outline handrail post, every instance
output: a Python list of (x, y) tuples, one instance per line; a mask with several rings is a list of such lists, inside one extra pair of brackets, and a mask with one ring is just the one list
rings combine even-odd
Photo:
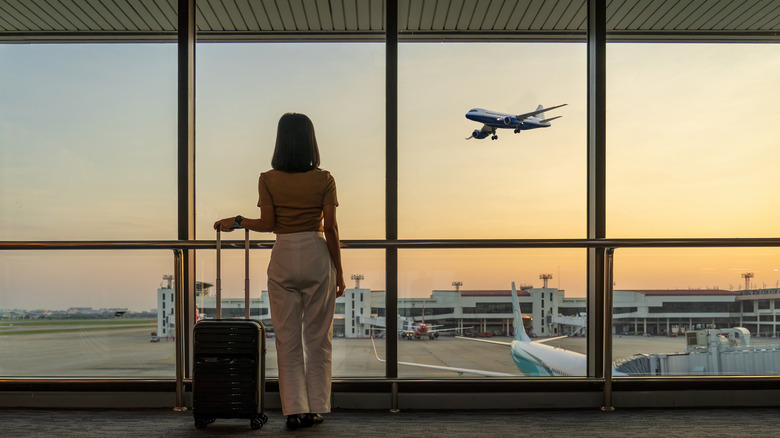
[(222, 318), (222, 312), (221, 293), (222, 289), (221, 282), (221, 249), (222, 245), (221, 240), (221, 233), (219, 229), (217, 229), (216, 236), (216, 291), (215, 316), (218, 320)]
[(175, 359), (176, 397), (174, 411), (183, 411), (187, 410), (184, 402), (183, 383), (184, 370), (182, 365), (185, 352), (184, 345), (183, 326), (184, 322), (183, 313), (184, 294), (183, 279), (183, 259), (182, 250), (174, 249), (174, 271), (175, 293), (174, 303), (175, 319)]
[(612, 349), (613, 303), (613, 286), (614, 248), (607, 248), (606, 253), (606, 259), (604, 265), (605, 288), (604, 299), (604, 314), (603, 318), (604, 324), (603, 337), (604, 377), (603, 400), (602, 411), (614, 411), (612, 399), (612, 363), (613, 353)]
[(249, 256), (250, 242), (249, 238), (250, 234), (250, 230), (245, 228), (245, 319), (250, 319), (250, 281), (249, 277), (250, 271), (250, 263)]

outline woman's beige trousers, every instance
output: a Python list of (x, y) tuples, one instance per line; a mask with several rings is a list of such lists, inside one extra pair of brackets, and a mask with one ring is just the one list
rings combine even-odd
[(267, 272), (271, 317), (274, 329), (278, 363), (280, 393), (284, 415), (307, 413), (323, 413), (331, 411), (332, 332), (336, 293), (336, 282), (335, 271), (323, 234), (318, 232), (302, 232), (277, 235)]

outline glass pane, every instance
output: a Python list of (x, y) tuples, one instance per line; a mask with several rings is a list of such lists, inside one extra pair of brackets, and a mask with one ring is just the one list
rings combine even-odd
[(385, 188), (384, 115), (384, 45), (363, 43), (276, 44), (268, 43), (226, 44), (201, 44), (197, 48), (197, 117), (198, 135), (197, 162), (197, 238), (212, 239), (215, 219), (241, 214), (248, 217), (259, 217), (257, 185), (259, 174), (270, 169), (279, 117), (286, 112), (304, 113), (313, 120), (321, 157), (321, 168), (331, 171), (336, 181), (339, 201), (338, 218), (342, 239), (384, 238), (384, 192)]
[(337, 299), (334, 326), (333, 377), (384, 377), (386, 368), (384, 363), (377, 361), (377, 356), (384, 358), (385, 354), (384, 324), (385, 318), (385, 250), (346, 250), (342, 252), (347, 288), (343, 297)]
[(622, 249), (615, 253), (613, 349), (617, 375), (772, 375), (780, 373), (780, 322), (776, 298), (780, 296), (780, 248), (717, 248), (713, 249)]
[(172, 239), (176, 237), (176, 151), (177, 147), (176, 132), (176, 44), (4, 44), (0, 49), (0, 240), (87, 240)]
[(612, 237), (755, 237), (776, 236), (780, 230), (780, 206), (775, 201), (780, 180), (775, 164), (780, 160), (778, 144), (780, 109), (775, 104), (780, 98), (777, 72), (780, 67), (780, 49), (777, 45), (753, 44), (609, 44), (607, 48), (607, 191), (607, 234)]
[[(582, 238), (586, 230), (586, 52), (584, 44), (476, 43), (412, 43), (399, 45), (399, 235), (403, 238)], [(562, 104), (569, 105), (542, 113), (535, 113), (539, 105), (550, 107)], [(478, 130), (492, 130), (495, 122), (496, 140)], [(515, 116), (534, 112), (526, 118)], [(548, 123), (542, 120), (563, 117)]]
[[(402, 250), (399, 255), (399, 344), (398, 348), (399, 376), (456, 378), (586, 375), (586, 299), (585, 250), (464, 250)], [(514, 333), (517, 319), (511, 291), (513, 284), (517, 291), (517, 305), (523, 321), (523, 333)], [(558, 336), (568, 336), (562, 342)]]
[(175, 374), (175, 345), (173, 332), (174, 322), (173, 256), (170, 251), (6, 251), (0, 252), (0, 307), (2, 311), (0, 323), (0, 377), (81, 377), (172, 378)]
[[(375, 344), (380, 355), (384, 357), (385, 275), (383, 250), (342, 250), (342, 260), (348, 287), (343, 298), (337, 298), (333, 332), (333, 377), (381, 377), (385, 375), (385, 365), (377, 360), (373, 349)], [(250, 318), (260, 320), (266, 328), (266, 376), (276, 378), (278, 374), (275, 340), (268, 295), (266, 270), (270, 259), (271, 250), (251, 250), (250, 255)], [(222, 252), (222, 317), (227, 318), (244, 318), (244, 251), (232, 249)], [(197, 257), (198, 277), (196, 303), (199, 318), (211, 319), (216, 317), (216, 267), (215, 251), (204, 251), (200, 250)]]

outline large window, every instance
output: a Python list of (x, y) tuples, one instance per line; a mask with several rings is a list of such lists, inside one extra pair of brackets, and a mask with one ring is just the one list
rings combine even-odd
[[(598, 376), (600, 358), (591, 357), (588, 375), (586, 352), (600, 353), (604, 340), (586, 322), (611, 313), (614, 376), (776, 375), (780, 366), (780, 280), (777, 247), (741, 247), (774, 244), (780, 228), (780, 208), (775, 200), (780, 157), (778, 1), (568, 2), (518, 1), (182, 1), (196, 8), (196, 108), (195, 130), (185, 115), (189, 71), (178, 70), (185, 45), (126, 41), (175, 41), (178, 6), (171, 0), (80, 0), (74, 9), (49, 1), (1, 6), (0, 40), (19, 44), (0, 44), (0, 240), (6, 245), (0, 253), (0, 377), (173, 378), (176, 354), (189, 354), (188, 335), (176, 340), (171, 250), (73, 250), (57, 240), (115, 241), (143, 246), (145, 240), (174, 240), (191, 223), (196, 241), (195, 257), (185, 257), (189, 279), (187, 320), (216, 317), (213, 221), (238, 214), (257, 218), (257, 175), (270, 168), (278, 118), (287, 111), (307, 114), (314, 121), (324, 169), (332, 172), (338, 184), (340, 237), (352, 243), (342, 251), (349, 290), (337, 303), (334, 324), (334, 377), (404, 377), (415, 394), (414, 379)], [(250, 315), (268, 326), (267, 376), (278, 376), (266, 284), (269, 248), (253, 248), (251, 256)], [(233, 248), (223, 253), (223, 317), (243, 317), (243, 253)], [(601, 228), (615, 243), (613, 285), (605, 285), (600, 256), (580, 240)], [(605, 52), (583, 43), (588, 13), (602, 8), (610, 42)], [(387, 51), (383, 41), (387, 18), (397, 18), (400, 44)], [(756, 238), (756, 242), (707, 241), (693, 250), (674, 238)], [(593, 308), (603, 287), (614, 292), (612, 309)], [(193, 212), (178, 210), (183, 192), (194, 196)], [(385, 203), (389, 183), (397, 182), (397, 205)], [(399, 361), (398, 375), (385, 376), (387, 359)], [(606, 84), (591, 74), (606, 65)], [(385, 304), (388, 296), (397, 301), (397, 313)], [(253, 240), (273, 240), (273, 235), (254, 234)], [(398, 17), (385, 9), (398, 3)], [(178, 150), (192, 140), (195, 150)]]
[[(176, 238), (176, 46), (172, 44), (21, 44), (0, 46), (0, 240), (62, 241), (73, 240), (172, 240)], [(3, 352), (0, 374), (5, 377), (173, 377), (175, 342), (171, 336), (158, 336), (158, 332), (173, 324), (173, 288), (166, 295), (166, 300), (158, 301), (168, 282), (162, 278), (173, 274), (173, 255), (167, 251), (11, 251), (0, 254), (0, 348)]]
[[(257, 182), (260, 173), (270, 169), (279, 118), (286, 112), (304, 113), (313, 120), (321, 157), (321, 168), (330, 171), (336, 180), (339, 203), (338, 218), (341, 239), (376, 239), (384, 237), (384, 133), (384, 46), (380, 44), (199, 44), (197, 48), (197, 215), (196, 234), (198, 239), (214, 239), (213, 222), (220, 218), (241, 214), (248, 217), (259, 217)], [(346, 248), (342, 253), (346, 280), (355, 275), (363, 275), (364, 305), (337, 314), (335, 321), (334, 376), (383, 376), (384, 367), (371, 352), (371, 337), (377, 325), (376, 315), (371, 315), (370, 290), (384, 291), (384, 257), (379, 251), (352, 251)], [(271, 251), (253, 251), (250, 278), (251, 306), (258, 306), (260, 318), (272, 334), (273, 329), (268, 308), (266, 269)], [(223, 253), (223, 297), (243, 309), (244, 273), (243, 252), (234, 250)], [(216, 283), (214, 251), (199, 251), (196, 276), (203, 283)], [(278, 375), (273, 337), (268, 339), (267, 376), (274, 377)], [(199, 296), (208, 312), (213, 312), (216, 290)], [(251, 239), (274, 240), (273, 234), (252, 233)], [(243, 233), (222, 234), (223, 239), (244, 239)], [(223, 303), (223, 314), (230, 308)], [(384, 353), (384, 342), (377, 345)]]
[[(780, 97), (775, 71), (779, 68), (776, 45), (740, 44), (609, 44), (607, 52), (607, 233), (608, 237), (764, 237), (777, 235), (780, 210), (773, 201), (780, 178), (773, 169), (779, 158), (780, 130), (775, 122), (780, 113), (771, 103)], [(777, 289), (777, 249), (734, 248), (730, 249), (626, 249), (616, 251), (615, 307), (636, 307), (636, 312), (615, 312), (613, 357), (622, 363), (617, 369), (632, 375), (672, 375), (775, 374), (780, 343), (762, 341), (777, 332), (773, 309), (756, 297), (771, 298)], [(765, 314), (766, 319), (757, 318), (754, 309)]]
[[(586, 184), (585, 85), (585, 46), (581, 44), (472, 43), (427, 44), (411, 43), (399, 46), (399, 234), (400, 238), (451, 239), (582, 238), (586, 232), (585, 189)], [(579, 297), (585, 314), (585, 253), (581, 251), (463, 250), (402, 251), (399, 256), (399, 376), (404, 377), (459, 377), (585, 375), (583, 356), (577, 355), (578, 371), (563, 372), (542, 359), (533, 368), (519, 359), (528, 355), (510, 348), (516, 326), (511, 297), (512, 281), (521, 292), (520, 304), (530, 336), (547, 337), (568, 333), (586, 334), (584, 315), (562, 324), (555, 309), (564, 295)], [(472, 342), (464, 338), (478, 339), (493, 338), (506, 346)], [(538, 107), (564, 106), (543, 113)], [(518, 114), (533, 113), (526, 118), (517, 119)]]

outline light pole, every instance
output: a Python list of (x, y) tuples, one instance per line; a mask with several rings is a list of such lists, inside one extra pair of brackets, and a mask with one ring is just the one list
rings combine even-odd
[(360, 280), (361, 280), (365, 278), (363, 274), (353, 274), (352, 276), (351, 274), (351, 279), (356, 281), (355, 288), (355, 289), (359, 289), (360, 287)]

